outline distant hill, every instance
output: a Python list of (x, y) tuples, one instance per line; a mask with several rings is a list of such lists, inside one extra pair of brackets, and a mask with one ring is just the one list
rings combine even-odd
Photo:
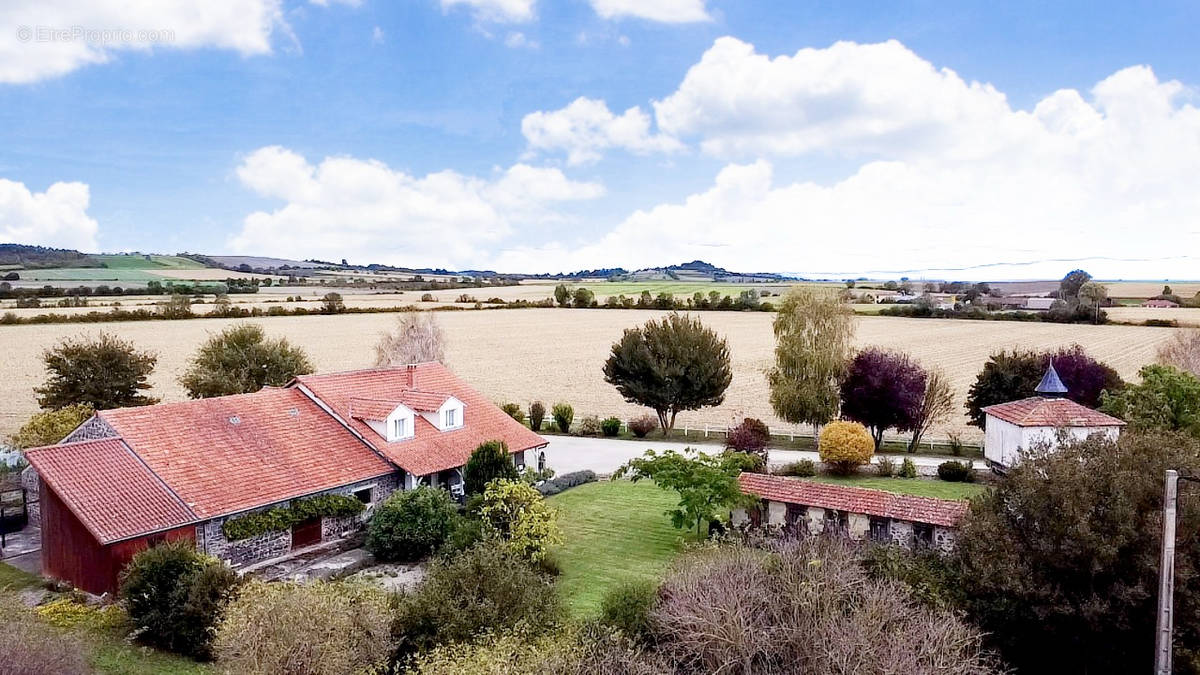
[(690, 262), (662, 267), (641, 269), (617, 278), (634, 281), (658, 280), (699, 281), (711, 281), (737, 283), (758, 283), (796, 280), (796, 278), (773, 273), (755, 273), (733, 272), (700, 260), (694, 260)]
[(88, 255), (72, 249), (63, 249), (17, 244), (0, 244), (0, 265), (9, 267), (18, 266), (26, 269), (69, 268), (93, 268), (102, 266), (100, 261)]

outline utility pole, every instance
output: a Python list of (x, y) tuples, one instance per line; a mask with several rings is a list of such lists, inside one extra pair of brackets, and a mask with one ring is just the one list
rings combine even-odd
[(1157, 619), (1155, 664), (1154, 675), (1172, 675), (1173, 592), (1175, 544), (1176, 514), (1179, 475), (1177, 471), (1168, 468), (1165, 473), (1163, 505), (1162, 532), (1162, 544), (1160, 562), (1160, 580)]

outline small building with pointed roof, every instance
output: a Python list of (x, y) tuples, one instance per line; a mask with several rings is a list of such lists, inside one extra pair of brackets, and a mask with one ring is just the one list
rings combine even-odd
[(1063, 440), (1083, 440), (1098, 434), (1109, 440), (1116, 440), (1125, 424), (1122, 420), (1084, 406), (1066, 397), (1069, 392), (1051, 362), (1033, 397), (985, 407), (985, 435), (984, 450), (985, 460), (994, 470), (1002, 472), (1016, 464), (1024, 452), (1034, 448), (1055, 448)]

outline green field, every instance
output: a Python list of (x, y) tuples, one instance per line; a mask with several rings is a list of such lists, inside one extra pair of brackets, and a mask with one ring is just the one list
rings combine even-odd
[[(646, 281), (642, 282), (612, 282), (586, 283), (580, 285), (590, 290), (601, 300), (609, 296), (625, 295), (635, 297), (639, 296), (645, 290), (656, 296), (661, 293), (668, 293), (678, 296), (692, 296), (696, 291), (708, 295), (712, 290), (735, 298), (744, 290), (768, 290), (772, 293), (782, 294), (788, 287), (799, 284), (784, 282), (756, 283), (689, 282), (683, 281)], [(809, 284), (813, 285), (828, 285), (826, 284)]]
[(77, 268), (58, 268), (54, 269), (19, 270), (21, 281), (69, 281), (143, 283), (151, 281), (165, 281), (163, 277), (141, 269)]
[(205, 265), (189, 259), (177, 256), (152, 255), (148, 256), (134, 255), (105, 254), (91, 256), (106, 265), (108, 269), (146, 270), (161, 269), (204, 269)]
[(868, 488), (909, 495), (957, 500), (968, 499), (984, 492), (990, 488), (980, 484), (950, 482), (934, 479), (917, 479), (873, 477), (869, 476), (839, 477), (822, 475), (807, 479), (819, 482)]
[(661, 489), (652, 483), (620, 480), (589, 483), (548, 498), (549, 503), (559, 509), (565, 543), (557, 552), (563, 569), (558, 584), (573, 614), (581, 618), (595, 614), (605, 591), (628, 579), (656, 579), (662, 576), (670, 562), (681, 549), (685, 541), (694, 540), (694, 534), (673, 528), (665, 511), (678, 505), (678, 494)]

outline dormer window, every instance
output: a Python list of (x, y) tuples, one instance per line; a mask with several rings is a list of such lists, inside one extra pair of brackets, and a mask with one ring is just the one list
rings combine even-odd
[(393, 420), (393, 431), (392, 436), (395, 438), (402, 438), (408, 435), (407, 427), (408, 419), (404, 417)]

